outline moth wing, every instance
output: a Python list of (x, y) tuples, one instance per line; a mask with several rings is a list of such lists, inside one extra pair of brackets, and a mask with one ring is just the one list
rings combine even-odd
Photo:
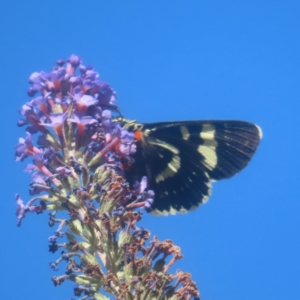
[(153, 212), (163, 214), (188, 211), (194, 209), (202, 203), (206, 202), (211, 192), (211, 180), (217, 180), (229, 178), (237, 173), (247, 165), (254, 153), (261, 138), (261, 129), (254, 124), (242, 121), (184, 121), (182, 122), (167, 122), (144, 124), (143, 131), (143, 139), (137, 145), (136, 161), (133, 167), (132, 174), (136, 174), (140, 177), (146, 174), (148, 178), (149, 188), (154, 190), (156, 194), (155, 201), (153, 205)]

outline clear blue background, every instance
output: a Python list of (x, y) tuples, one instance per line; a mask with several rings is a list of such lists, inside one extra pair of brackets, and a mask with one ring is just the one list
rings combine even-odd
[(174, 217), (145, 216), (144, 225), (161, 239), (170, 238), (181, 248), (185, 258), (177, 264), (177, 268), (190, 272), (200, 288), (202, 300), (259, 300), (300, 299), (299, 179), (300, 135), (299, 131), (300, 91), (300, 2), (283, 0), (219, 1), (139, 1), (64, 0), (22, 1), (2, 1), (0, 10), (1, 98), (1, 212), (1, 297), (7, 299), (69, 299), (73, 297), (72, 283), (54, 288), (50, 279), (55, 274), (47, 264), (59, 256), (48, 252), (47, 239), (53, 232), (47, 225), (47, 214), (27, 216), (21, 228), (16, 227), (14, 193), (19, 192), (24, 200), (28, 200), (29, 176), (23, 172), (24, 164), (13, 162), (14, 148), (19, 137), (24, 137), (24, 130), (16, 127), (19, 107), (29, 99), (26, 93), (28, 76), (34, 71), (49, 70), (58, 58), (65, 58), (74, 53), (80, 55), (86, 64), (93, 64), (103, 79), (109, 82), (118, 94), (118, 102), (125, 116), (147, 122), (170, 120), (216, 119), (238, 119), (251, 121), (260, 125), (264, 132), (264, 138), (252, 162), (243, 172), (231, 179), (214, 184), (213, 194), (209, 202), (194, 212)]

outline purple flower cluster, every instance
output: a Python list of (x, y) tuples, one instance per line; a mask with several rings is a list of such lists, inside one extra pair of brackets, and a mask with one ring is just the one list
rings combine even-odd
[[(89, 181), (85, 187), (80, 179), (82, 169), (89, 167), (90, 178), (98, 165), (110, 164), (110, 168), (117, 168), (120, 175), (122, 175), (122, 160), (129, 162), (134, 160), (129, 156), (137, 152), (134, 140), (134, 134), (122, 128), (119, 123), (113, 120), (118, 111), (116, 103), (116, 94), (109, 85), (99, 79), (99, 74), (95, 72), (92, 66), (84, 66), (78, 56), (73, 55), (67, 60), (66, 67), (64, 61), (59, 60), (51, 72), (35, 72), (28, 78), (31, 86), (28, 90), (28, 95), (35, 98), (23, 105), (19, 112), (24, 117), (18, 121), (18, 126), (26, 126), (26, 138), (20, 138), (15, 153), (15, 161), (22, 161), (30, 156), (33, 156), (33, 164), (28, 165), (24, 170), (32, 174), (32, 182), (30, 186), (30, 194), (34, 195), (47, 192), (52, 188), (60, 189), (65, 188), (62, 179), (68, 176), (77, 181), (79, 186), (88, 190), (92, 186)], [(40, 134), (36, 139), (38, 147), (33, 146), (33, 134)], [(147, 210), (151, 210), (151, 200), (144, 203)], [(18, 225), (25, 215), (23, 212), (18, 218)], [(66, 189), (68, 193), (72, 193), (72, 189)], [(70, 161), (65, 161), (66, 156)]]
[[(187, 273), (179, 272), (173, 276), (166, 273), (175, 261), (182, 258), (179, 247), (173, 245), (172, 241), (159, 242), (155, 236), (147, 247), (146, 242), (150, 237), (149, 231), (136, 225), (142, 219), (142, 208), (149, 212), (154, 199), (154, 191), (147, 189), (147, 177), (142, 178), (131, 187), (124, 176), (124, 168), (128, 168), (135, 160), (131, 157), (136, 151), (135, 134), (124, 129), (118, 121), (119, 112), (116, 103), (116, 94), (110, 86), (99, 79), (99, 74), (90, 66), (84, 66), (79, 56), (73, 55), (65, 62), (60, 59), (51, 72), (35, 72), (30, 76), (28, 94), (33, 99), (22, 106), (19, 112), (23, 117), (18, 122), (18, 126), (26, 126), (26, 138), (20, 138), (15, 151), (15, 161), (23, 161), (32, 156), (32, 162), (25, 167), (25, 171), (32, 176), (28, 194), (35, 196), (25, 204), (17, 193), (16, 198), (17, 208), (16, 213), (18, 227), (29, 212), (41, 213), (46, 210), (51, 211), (48, 223), (50, 227), (58, 225), (53, 235), (48, 238), (50, 252), (54, 253), (60, 248), (64, 249), (56, 261), (49, 264), (54, 271), (59, 271), (59, 265), (67, 263), (65, 275), (52, 277), (55, 287), (67, 279), (75, 282), (74, 294), (82, 299), (109, 299), (99, 293), (101, 288), (120, 299), (142, 299), (158, 298), (171, 299), (197, 299), (199, 293), (195, 284)], [(69, 219), (60, 219), (55, 216), (61, 211), (67, 211)], [(168, 285), (176, 279), (175, 288)], [(156, 269), (159, 261), (161, 266), (159, 273)], [(63, 237), (68, 242), (58, 243)], [(167, 257), (172, 257), (167, 264)]]

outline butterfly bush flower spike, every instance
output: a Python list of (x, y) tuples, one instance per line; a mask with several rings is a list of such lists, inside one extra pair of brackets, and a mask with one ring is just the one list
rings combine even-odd
[(28, 96), (33, 98), (24, 104), (19, 111), (21, 118), (18, 122), (18, 126), (25, 127), (26, 135), (19, 139), (15, 152), (15, 161), (27, 161), (25, 170), (31, 177), (29, 193), (33, 198), (26, 202), (16, 195), (16, 214), (18, 227), (29, 213), (38, 213), (49, 212), (48, 226), (55, 228), (52, 236), (48, 237), (49, 251), (57, 256), (49, 265), (53, 271), (62, 273), (52, 277), (53, 285), (58, 286), (69, 280), (74, 282), (74, 296), (78, 299), (109, 299), (105, 295), (110, 294), (113, 299), (199, 299), (199, 293), (196, 285), (192, 280), (190, 274), (178, 271), (174, 274), (170, 273), (170, 267), (178, 260), (183, 258), (179, 247), (174, 245), (171, 240), (159, 241), (155, 235), (152, 239), (149, 230), (139, 226), (144, 212), (149, 212), (155, 198), (155, 192), (148, 189), (146, 175), (131, 185), (126, 178), (124, 170), (134, 164), (134, 155), (137, 151), (134, 133), (124, 129), (118, 121), (119, 112), (116, 102), (116, 93), (107, 83), (102, 81), (92, 66), (84, 66), (80, 57), (73, 55), (65, 61), (59, 59), (56, 66), (49, 72), (33, 72), (29, 78), (30, 87), (27, 92)]

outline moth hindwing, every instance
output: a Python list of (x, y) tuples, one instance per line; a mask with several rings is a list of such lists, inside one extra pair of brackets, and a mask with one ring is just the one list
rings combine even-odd
[(249, 162), (256, 150), (262, 136), (262, 131), (258, 126), (252, 123), (241, 121), (193, 121), (165, 122), (142, 124), (132, 120), (124, 120), (124, 127), (131, 131), (140, 133), (137, 142), (137, 151), (134, 156), (135, 162), (130, 169), (125, 172), (129, 181), (139, 180), (144, 175), (148, 176), (149, 189), (153, 189), (156, 194), (153, 209), (153, 213), (164, 214), (193, 210), (202, 203), (206, 202), (211, 192), (211, 181), (229, 178), (241, 171)]

